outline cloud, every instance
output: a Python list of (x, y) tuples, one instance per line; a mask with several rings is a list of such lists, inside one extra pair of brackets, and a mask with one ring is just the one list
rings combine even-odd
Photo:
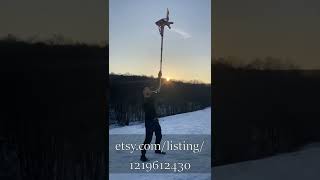
[(180, 29), (176, 28), (171, 28), (171, 32), (172, 31), (180, 35), (180, 37), (181, 35), (183, 39), (188, 39), (192, 37), (191, 34), (188, 33)]

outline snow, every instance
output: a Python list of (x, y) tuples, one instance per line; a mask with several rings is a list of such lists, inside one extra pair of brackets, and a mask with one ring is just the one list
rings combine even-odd
[[(169, 180), (207, 180), (211, 179), (210, 167), (211, 163), (210, 135), (211, 133), (211, 107), (205, 109), (193, 112), (186, 113), (160, 118), (159, 122), (162, 128), (163, 139), (172, 138), (172, 134), (176, 138), (184, 137), (182, 135), (189, 135), (209, 137), (206, 142), (208, 142), (207, 147), (202, 153), (203, 154), (196, 155), (200, 162), (193, 166), (197, 169), (206, 168), (207, 173), (114, 173), (110, 172), (109, 178), (112, 180), (133, 180), (137, 179), (142, 180), (160, 180), (164, 179)], [(140, 151), (136, 151), (132, 154), (113, 152), (111, 145), (109, 143), (109, 156), (111, 151), (113, 157), (117, 156), (117, 158), (110, 158), (109, 164), (116, 168), (120, 168), (124, 166), (124, 163), (133, 162), (139, 162), (140, 155)], [(144, 136), (145, 130), (144, 123), (123, 127), (109, 128), (109, 135), (120, 135), (131, 134), (132, 136), (127, 138), (135, 140), (139, 137)], [(150, 161), (157, 160), (161, 162), (171, 162), (188, 161), (193, 156), (181, 156), (181, 152), (170, 152), (165, 155), (159, 155), (151, 152), (147, 152), (147, 156)], [(140, 137), (139, 141), (141, 141)]]
[[(162, 128), (162, 133), (165, 134), (211, 134), (211, 108), (205, 108), (205, 109), (193, 112), (186, 113), (170, 116), (159, 118), (159, 122)], [(119, 128), (115, 128), (109, 129), (109, 134), (144, 134), (145, 130), (144, 123), (142, 123), (137, 125), (127, 126)]]
[[(212, 171), (212, 179), (223, 180), (288, 180), (300, 180), (304, 179), (311, 180), (320, 180), (320, 143), (318, 144), (311, 144), (296, 152), (291, 153), (281, 154), (271, 157), (263, 159), (238, 163), (215, 167)], [(206, 109), (198, 111), (171, 116), (160, 118), (160, 123), (162, 127), (162, 131), (164, 136), (167, 134), (211, 134), (211, 108), (206, 108)], [(163, 180), (206, 180), (211, 179), (211, 173), (185, 173), (181, 174), (175, 173), (160, 174), (152, 173), (113, 173), (109, 175), (111, 180), (133, 180), (137, 179), (142, 180)], [(117, 128), (111, 128), (109, 131), (110, 134), (145, 134), (144, 124), (137, 124), (135, 125)], [(148, 158), (160, 160), (164, 158), (172, 159), (170, 161), (175, 161), (174, 157), (169, 153), (163, 157), (155, 155), (152, 153), (147, 153)], [(131, 155), (126, 156), (123, 160), (139, 157), (139, 152), (133, 156)], [(119, 164), (124, 163), (119, 160)]]
[(304, 180), (302, 179), (311, 180), (320, 180), (320, 144), (312, 144), (305, 147), (301, 150), (296, 152), (283, 154), (264, 159), (256, 160), (215, 167), (213, 170), (213, 179), (222, 180), (288, 180)]

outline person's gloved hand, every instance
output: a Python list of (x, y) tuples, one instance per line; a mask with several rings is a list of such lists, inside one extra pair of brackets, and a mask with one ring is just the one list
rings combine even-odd
[(159, 71), (158, 76), (158, 78), (161, 78), (162, 77), (162, 73), (163, 72)]

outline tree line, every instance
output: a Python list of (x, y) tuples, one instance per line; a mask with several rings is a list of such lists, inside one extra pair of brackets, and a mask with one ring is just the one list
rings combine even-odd
[(79, 43), (65, 44), (59, 37), (55, 41), (45, 42), (36, 42), (22, 41), (10, 35), (0, 41), (0, 78), (1, 84), (0, 97), (0, 173), (2, 178), (23, 180), (32, 179), (80, 179), (84, 180), (95, 179), (107, 179), (107, 156), (106, 141), (107, 127), (105, 110), (106, 104), (106, 81), (108, 46), (90, 45)]
[[(144, 121), (143, 100), (143, 96), (142, 94), (143, 88), (147, 86), (156, 87), (157, 79), (152, 77), (131, 75), (127, 74), (123, 75), (117, 74), (109, 74), (109, 113), (109, 124), (116, 124), (127, 125), (131, 122)], [(157, 112), (160, 117), (182, 113), (198, 110), (207, 107), (211, 105), (211, 84), (200, 83), (199, 81), (185, 82), (173, 80), (167, 81), (162, 78), (162, 84), (161, 93), (157, 95)]]
[(319, 103), (320, 101), (320, 70), (304, 70), (290, 64), (279, 62), (274, 58), (269, 57), (264, 60), (257, 61), (239, 66), (237, 62), (225, 61), (228, 58), (213, 59), (212, 69), (214, 74), (213, 83), (213, 102), (214, 106), (213, 115), (213, 165), (219, 165), (260, 158), (280, 153), (294, 151), (306, 144), (311, 142), (320, 141)]

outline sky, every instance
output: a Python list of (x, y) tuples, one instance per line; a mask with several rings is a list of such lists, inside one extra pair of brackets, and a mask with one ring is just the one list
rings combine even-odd
[(0, 0), (0, 37), (7, 36), (9, 33), (17, 36), (22, 39), (26, 39), (36, 37), (40, 39), (44, 39), (52, 37), (53, 34), (58, 34), (73, 40), (93, 44), (99, 44), (107, 41), (108, 29), (108, 1), (104, 0)]
[[(212, 23), (202, 23), (208, 19), (210, 3), (206, 0), (147, 0), (141, 5), (142, 0), (111, 0), (110, 5), (119, 10), (109, 13), (108, 0), (0, 0), (0, 37), (5, 36), (9, 33), (25, 39), (31, 38), (35, 36), (49, 37), (57, 33), (71, 39), (88, 43), (100, 43), (108, 40), (108, 15), (117, 14), (119, 21), (112, 21), (111, 24), (121, 26), (118, 33), (128, 40), (123, 46), (129, 54), (135, 51), (137, 55), (145, 55), (139, 59), (136, 55), (135, 63), (138, 59), (144, 62), (147, 57), (157, 58), (154, 54), (159, 53), (160, 39), (153, 22), (165, 16), (165, 8), (170, 7), (172, 19), (176, 22), (173, 27), (177, 28), (178, 32), (171, 32), (167, 30), (165, 35), (164, 68), (170, 68), (170, 72), (176, 72), (177, 77), (190, 76), (200, 79), (199, 75), (195, 75), (201, 63), (194, 65), (195, 71), (182, 71), (182, 68), (174, 69), (178, 66), (192, 63), (185, 58), (184, 62), (171, 60), (175, 66), (168, 64), (167, 59), (174, 58), (172, 46), (181, 50), (174, 50), (180, 55), (197, 54), (205, 59), (205, 48), (198, 51), (191, 50), (190, 46), (204, 46), (208, 42), (200, 43), (204, 38), (197, 38), (198, 33), (206, 36), (204, 31), (212, 25), (212, 37), (211, 34), (212, 50), (212, 57), (235, 56), (248, 60), (255, 57), (263, 57), (270, 56), (290, 58), (296, 64), (305, 69), (320, 69), (320, 34), (320, 0), (213, 0), (212, 4)], [(138, 27), (144, 30), (138, 32), (149, 37), (130, 36), (131, 32), (124, 33), (123, 29), (137, 30)], [(148, 42), (141, 45), (134, 45), (135, 50), (129, 49), (131, 45), (131, 38), (135, 41)], [(156, 66), (148, 66), (149, 74), (156, 75)], [(139, 65), (133, 72), (141, 74)], [(110, 27), (110, 34), (116, 32), (115, 28)], [(125, 20), (133, 17), (138, 18), (132, 21)], [(173, 76), (168, 70), (163, 74)], [(151, 31), (153, 35), (141, 33)], [(189, 21), (190, 18), (194, 20), (198, 17), (199, 21)], [(180, 45), (176, 40), (184, 42)], [(141, 53), (141, 49), (148, 50)], [(135, 68), (136, 63), (130, 65)], [(183, 31), (179, 36), (179, 30)], [(114, 43), (117, 39), (111, 39)]]
[(257, 57), (262, 57), (271, 56), (283, 58), (289, 58), (295, 64), (304, 69), (320, 69), (320, 34), (319, 36), (320, 28), (320, 0), (229, 0), (215, 0), (212, 5), (213, 17), (212, 15), (213, 33), (212, 40), (213, 44), (212, 53), (212, 57), (234, 56), (248, 60)]
[(109, 72), (118, 73), (129, 73), (137, 75), (152, 75), (156, 77), (160, 66), (160, 55), (161, 37), (155, 24), (156, 21), (166, 16), (166, 9), (169, 8), (170, 14), (170, 21), (174, 22), (171, 29), (166, 28), (164, 33), (163, 66), (163, 77), (180, 80), (199, 80), (206, 83), (211, 83), (211, 0), (119, 0), (109, 0), (109, 7)]

